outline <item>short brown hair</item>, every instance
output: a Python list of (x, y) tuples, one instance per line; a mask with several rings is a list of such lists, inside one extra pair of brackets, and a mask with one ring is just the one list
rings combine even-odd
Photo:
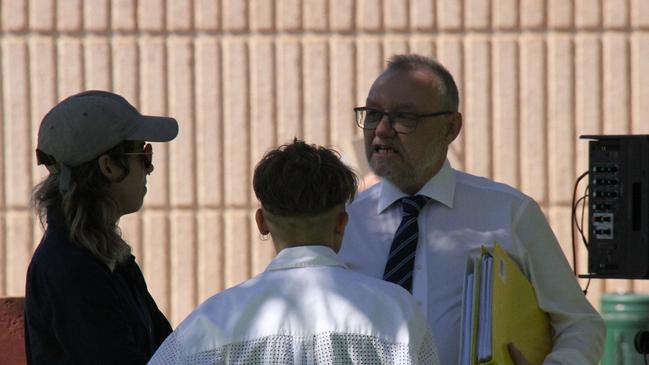
[(338, 152), (332, 149), (314, 145), (310, 145), (296, 138), (293, 143), (283, 145), (266, 153), (255, 169), (253, 179), (253, 187), (256, 195), (265, 210), (274, 215), (289, 217), (313, 217), (331, 210), (336, 206), (353, 200), (357, 188), (358, 180), (357, 175), (341, 161)]

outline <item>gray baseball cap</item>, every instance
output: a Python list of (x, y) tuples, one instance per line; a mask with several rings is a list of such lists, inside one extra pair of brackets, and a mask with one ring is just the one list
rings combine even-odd
[(155, 142), (166, 142), (174, 139), (178, 133), (178, 124), (175, 119), (167, 117), (142, 115), (122, 96), (106, 91), (91, 90), (70, 96), (58, 104), (47, 113), (41, 123), (38, 134), (38, 150), (52, 157), (56, 163), (74, 167), (91, 160), (126, 140), (137, 140)]
[(122, 96), (107, 91), (91, 90), (70, 96), (51, 109), (42, 120), (38, 134), (38, 142), (36, 152), (38, 164), (45, 164), (49, 171), (59, 173), (59, 188), (62, 193), (69, 189), (71, 181), (71, 168), (92, 160), (124, 141), (132, 140), (136, 141), (165, 142), (173, 140), (178, 135), (178, 123), (174, 118), (142, 115)]

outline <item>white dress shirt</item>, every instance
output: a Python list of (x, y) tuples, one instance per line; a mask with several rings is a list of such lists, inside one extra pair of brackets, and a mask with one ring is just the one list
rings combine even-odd
[[(441, 363), (451, 365), (458, 364), (462, 291), (467, 257), (479, 257), (482, 244), (491, 247), (497, 240), (519, 265), (535, 288), (540, 308), (549, 313), (554, 331), (554, 344), (552, 353), (546, 357), (544, 364), (582, 365), (597, 364), (602, 354), (605, 329), (601, 317), (585, 298), (565, 257), (538, 204), (530, 198), (509, 186), (454, 170), (447, 160), (439, 173), (426, 183), (418, 193), (432, 198), (419, 214), (419, 239), (413, 276), (413, 295), (426, 316), (436, 338)], [(339, 255), (350, 269), (380, 278), (383, 274), (393, 236), (401, 220), (401, 211), (397, 200), (406, 195), (388, 181), (383, 181), (362, 192), (347, 208), (350, 218)]]
[(439, 365), (436, 348), (428, 325), (409, 293), (399, 286), (348, 270), (331, 249), (318, 245), (291, 247), (280, 251), (264, 272), (249, 280), (209, 298), (190, 314), (165, 341), (148, 364), (372, 364), (426, 364)]

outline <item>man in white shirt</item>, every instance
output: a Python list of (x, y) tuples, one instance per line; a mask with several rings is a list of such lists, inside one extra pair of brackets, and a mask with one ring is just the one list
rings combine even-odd
[(335, 253), (339, 250), (347, 219), (345, 204), (353, 199), (358, 184), (354, 173), (340, 161), (335, 151), (297, 141), (270, 151), (256, 167), (253, 182), (255, 193), (262, 204), (255, 217), (260, 234), (271, 237), (278, 254), (262, 274), (210, 298), (193, 311), (165, 341), (149, 364), (386, 364), (424, 364), (439, 365), (436, 348), (428, 325), (411, 296), (400, 286), (348, 270)]
[[(410, 290), (435, 333), (444, 335), (437, 338), (441, 364), (458, 364), (462, 291), (467, 256), (479, 256), (481, 245), (492, 246), (497, 240), (520, 266), (535, 288), (539, 306), (549, 314), (553, 330), (553, 349), (542, 364), (597, 364), (603, 351), (604, 327), (602, 319), (584, 296), (551, 229), (537, 203), (514, 188), (452, 169), (446, 157), (449, 145), (459, 134), (462, 124), (457, 87), (450, 73), (436, 61), (419, 55), (400, 55), (391, 57), (388, 67), (371, 86), (365, 107), (355, 108), (357, 125), (363, 129), (366, 155), (373, 172), (381, 178), (379, 183), (364, 191), (348, 206), (349, 222), (339, 255), (350, 269), (395, 282)], [(406, 220), (401, 213), (413, 197), (424, 199), (417, 215), (414, 236), (407, 245), (396, 239)]]

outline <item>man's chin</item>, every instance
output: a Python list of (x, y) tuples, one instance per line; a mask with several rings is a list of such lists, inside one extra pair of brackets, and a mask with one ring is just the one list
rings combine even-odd
[(398, 177), (401, 176), (393, 169), (386, 166), (376, 166), (372, 165), (371, 168), (372, 172), (378, 177), (385, 180), (389, 181), (394, 184), (399, 185), (396, 183), (402, 180)]
[(411, 172), (411, 171), (397, 170), (389, 166), (375, 164), (371, 164), (370, 166), (373, 173), (380, 178), (388, 181), (395, 186), (404, 191), (408, 190), (412, 185), (415, 178)]
[(391, 172), (392, 169), (385, 165), (372, 160), (369, 164), (370, 166), (371, 171), (377, 176), (381, 178), (388, 179), (388, 177), (392, 175)]

